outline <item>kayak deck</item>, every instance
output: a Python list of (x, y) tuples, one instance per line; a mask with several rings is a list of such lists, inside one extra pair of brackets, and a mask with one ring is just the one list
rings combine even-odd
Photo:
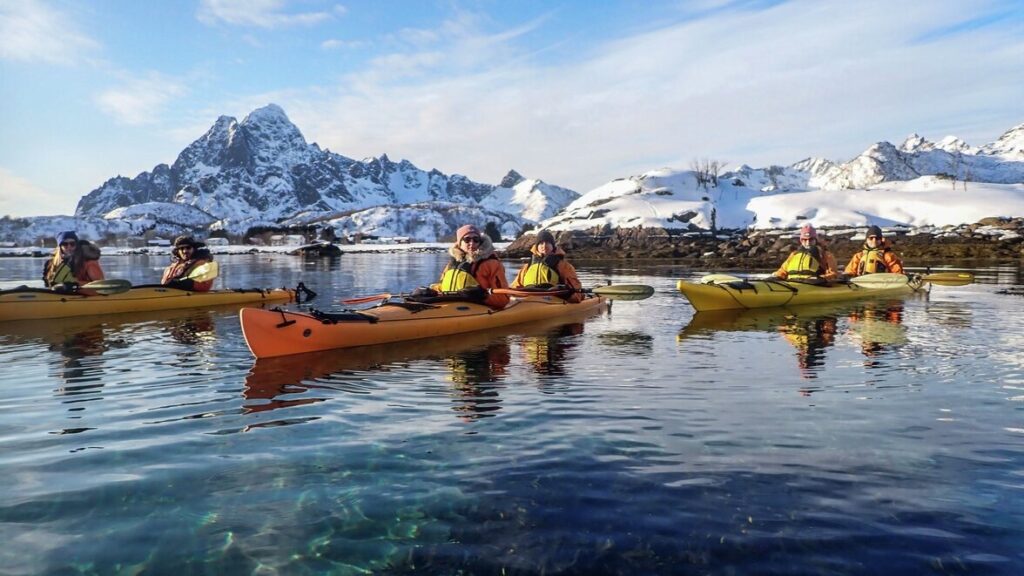
[(789, 280), (764, 279), (760, 280), (740, 280), (702, 283), (679, 281), (677, 287), (697, 311), (749, 309), (850, 301), (885, 296), (898, 296), (910, 294), (920, 289), (920, 281), (910, 280), (897, 284), (887, 284), (877, 287), (869, 287), (843, 282), (828, 284), (815, 284)]
[(95, 315), (103, 315), (242, 304), (259, 304), (269, 302), (287, 302), (295, 299), (295, 291), (291, 289), (278, 289), (216, 290), (205, 292), (195, 292), (159, 286), (140, 286), (121, 293), (104, 295), (65, 294), (42, 289), (26, 288), (0, 291), (0, 321), (51, 319)]
[(386, 302), (377, 307), (334, 314), (316, 313), (310, 314), (279, 310), (244, 309), (240, 311), (241, 326), (246, 343), (256, 358), (281, 356), (333, 349), (382, 344), (457, 334), (555, 318), (569, 318), (608, 308), (608, 299), (598, 296), (588, 298), (579, 303), (569, 303), (555, 296), (531, 296), (524, 298), (515, 298), (503, 309), (495, 310), (485, 305), (469, 302), (444, 302), (433, 304), (410, 302)]

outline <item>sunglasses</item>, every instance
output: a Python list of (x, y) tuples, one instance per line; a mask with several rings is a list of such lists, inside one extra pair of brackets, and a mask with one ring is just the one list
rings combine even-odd
[(481, 237), (477, 236), (467, 236), (462, 239), (462, 242), (467, 243), (473, 242), (480, 243), (481, 241)]
[(76, 246), (76, 242), (74, 241), (67, 241), (61, 243), (60, 246)]

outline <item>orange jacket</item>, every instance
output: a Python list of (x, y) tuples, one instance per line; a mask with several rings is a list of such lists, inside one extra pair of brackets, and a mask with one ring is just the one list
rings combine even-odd
[[(884, 272), (893, 273), (903, 273), (904, 269), (900, 258), (890, 247), (888, 241), (883, 239), (879, 246), (873, 250), (865, 245), (862, 250), (854, 253), (844, 271), (847, 275), (854, 276), (865, 274)], [(872, 267), (876, 269), (861, 269)]]
[[(835, 280), (838, 276), (837, 264), (835, 258), (829, 250), (822, 245), (818, 243), (819, 255), (819, 268), (816, 277), (829, 281)], [(795, 266), (799, 260), (805, 254), (800, 250), (796, 250), (790, 254), (777, 271), (773, 274), (776, 278), (787, 279), (790, 274), (789, 270), (791, 266)]]
[[(198, 257), (190, 260), (181, 260), (177, 258), (165, 269), (160, 284), (167, 285), (172, 281), (186, 278), (189, 272), (199, 266), (212, 260), (202, 257)], [(198, 282), (194, 282), (191, 291), (198, 292), (205, 292), (210, 290), (215, 280), (211, 279), (206, 281)]]
[[(449, 248), (449, 254), (455, 263), (472, 262), (473, 270), (473, 278), (482, 289), (487, 290), (494, 288), (508, 288), (508, 283), (504, 266), (494, 253), (492, 242), (487, 235), (483, 233), (479, 250), (475, 253), (475, 257), (471, 257), (456, 244)], [(489, 294), (482, 303), (496, 309), (504, 308), (509, 302), (509, 296), (504, 294)], [(451, 261), (441, 273), (442, 281), (446, 272), (453, 266)], [(439, 289), (439, 284), (434, 284), (433, 289)]]
[[(559, 277), (560, 284), (566, 286), (575, 290), (575, 291), (565, 298), (569, 302), (579, 302), (583, 300), (584, 294), (579, 291), (582, 287), (577, 275), (575, 268), (565, 259), (565, 252), (560, 248), (556, 248), (554, 255), (562, 256), (555, 270)], [(535, 246), (530, 249), (533, 256), (530, 263), (525, 264), (518, 273), (516, 278), (511, 285), (514, 288), (526, 287), (525, 278), (530, 265), (543, 259), (543, 256), (537, 252), (537, 247)]]

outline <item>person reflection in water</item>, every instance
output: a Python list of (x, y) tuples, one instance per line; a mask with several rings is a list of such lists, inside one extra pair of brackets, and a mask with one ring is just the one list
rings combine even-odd
[(510, 348), (506, 339), (501, 339), (490, 344), (483, 348), (475, 349), (455, 354), (447, 359), (450, 376), (456, 394), (454, 409), (463, 421), (472, 422), (485, 417), (493, 416), (501, 407), (497, 383), (505, 379), (511, 358)]
[(837, 318), (832, 316), (821, 316), (804, 319), (796, 317), (791, 317), (791, 321), (780, 325), (778, 329), (786, 340), (796, 348), (798, 367), (802, 378), (809, 379), (817, 378), (817, 373), (824, 364), (825, 349), (834, 344), (837, 327)]
[(522, 342), (522, 347), (527, 362), (539, 376), (566, 376), (565, 361), (568, 351), (575, 347), (576, 343), (572, 337), (581, 334), (584, 327), (582, 323), (575, 323), (562, 326), (544, 335), (525, 337)]
[(901, 301), (888, 304), (878, 303), (868, 304), (851, 312), (848, 316), (851, 330), (859, 336), (861, 341), (861, 352), (865, 357), (864, 366), (871, 368), (882, 366), (881, 357), (888, 348), (902, 343), (906, 340), (905, 329), (903, 325), (903, 305)]

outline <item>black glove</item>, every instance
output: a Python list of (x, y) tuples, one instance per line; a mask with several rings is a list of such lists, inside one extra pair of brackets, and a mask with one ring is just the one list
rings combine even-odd
[(429, 287), (424, 287), (420, 286), (422, 287), (418, 287), (412, 291), (411, 296), (416, 297), (435, 297), (439, 294), (437, 291)]
[(57, 285), (52, 288), (54, 292), (63, 293), (73, 293), (77, 292), (80, 287), (78, 283), (74, 282), (64, 282), (63, 284)]
[(475, 287), (465, 288), (459, 291), (459, 295), (471, 301), (482, 301), (486, 299), (488, 295), (488, 291), (478, 286)]
[(180, 279), (176, 280), (168, 281), (167, 286), (173, 288), (188, 291), (193, 291), (195, 283), (193, 279)]

